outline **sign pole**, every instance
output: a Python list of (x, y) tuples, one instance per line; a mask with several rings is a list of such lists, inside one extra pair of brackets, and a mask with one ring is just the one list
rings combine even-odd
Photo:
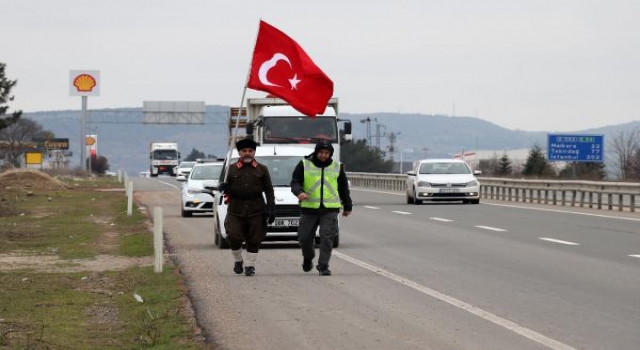
[(80, 152), (80, 167), (85, 170), (91, 170), (87, 169), (86, 158), (86, 134), (85, 130), (86, 122), (87, 102), (88, 96), (81, 96), (82, 100), (81, 123), (81, 134), (80, 143), (81, 147)]

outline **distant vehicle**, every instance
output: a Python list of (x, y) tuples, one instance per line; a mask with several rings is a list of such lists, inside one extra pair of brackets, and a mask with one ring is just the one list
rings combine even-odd
[(178, 151), (178, 144), (174, 142), (150, 142), (150, 151), (149, 155), (150, 161), (150, 177), (156, 177), (162, 174), (166, 174), (172, 176), (177, 176), (177, 167), (180, 161), (180, 154)]
[(147, 171), (143, 171), (139, 172), (139, 177), (150, 177), (150, 173), (147, 169)]
[(480, 185), (475, 175), (480, 175), (481, 171), (472, 171), (464, 160), (456, 159), (427, 159), (418, 161), (412, 170), (407, 172), (406, 189), (406, 200), (407, 204), (420, 204), (424, 201), (456, 201), (460, 200), (464, 203), (478, 204), (480, 201)]
[(183, 161), (178, 165), (177, 172), (177, 176), (178, 176), (182, 175), (187, 176), (193, 167), (196, 163), (195, 161)]
[(118, 174), (116, 172), (110, 171), (105, 171), (104, 175), (107, 176), (112, 177), (116, 177)]
[(209, 213), (213, 212), (213, 205), (214, 197), (210, 194), (201, 192), (206, 187), (214, 187), (218, 186), (223, 166), (223, 161), (208, 162), (196, 163), (191, 170), (187, 177), (180, 175), (176, 177), (177, 181), (185, 182), (182, 187), (181, 194), (181, 213), (182, 217), (190, 217), (195, 213)]

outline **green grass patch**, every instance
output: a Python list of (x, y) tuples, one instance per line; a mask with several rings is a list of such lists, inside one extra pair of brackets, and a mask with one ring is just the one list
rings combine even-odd
[[(0, 273), (0, 283), (3, 287), (0, 291), (0, 346), (11, 348), (37, 349), (42, 348), (105, 349), (142, 348), (159, 349), (198, 349), (202, 347), (193, 339), (192, 329), (182, 310), (184, 291), (180, 282), (180, 277), (170, 265), (162, 274), (154, 273), (152, 267), (97, 273)], [(134, 293), (140, 295), (144, 302), (136, 301)]]
[[(98, 272), (92, 271), (62, 273), (55, 269), (76, 265), (69, 260), (80, 258), (90, 259), (99, 254), (130, 257), (151, 256), (153, 252), (153, 236), (144, 214), (135, 208), (128, 217), (125, 191), (103, 190), (122, 185), (112, 178), (85, 179), (71, 178), (65, 180), (70, 189), (58, 190), (16, 190), (0, 193), (0, 198), (11, 210), (0, 215), (0, 254), (31, 256), (36, 262), (39, 255), (55, 255), (62, 259), (56, 266), (45, 265), (15, 270), (0, 269), (0, 348), (21, 349), (147, 349), (202, 349), (202, 345), (194, 334), (194, 327), (185, 310), (186, 291), (182, 277), (171, 263), (164, 263), (164, 273), (155, 273), (152, 266), (135, 267), (124, 270)], [(142, 303), (134, 299), (134, 292), (144, 298)]]

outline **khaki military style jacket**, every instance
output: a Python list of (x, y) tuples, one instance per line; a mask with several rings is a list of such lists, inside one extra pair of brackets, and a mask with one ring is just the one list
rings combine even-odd
[[(275, 206), (275, 201), (274, 192), (268, 168), (254, 160), (252, 163), (245, 163), (239, 162), (232, 164), (229, 170), (227, 181), (229, 185), (228, 194), (228, 213), (235, 216), (251, 216), (264, 215), (266, 211), (266, 206)], [(266, 199), (266, 204), (263, 196), (264, 192)]]

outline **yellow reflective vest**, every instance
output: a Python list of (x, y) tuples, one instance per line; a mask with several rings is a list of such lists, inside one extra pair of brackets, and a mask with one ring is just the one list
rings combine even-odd
[(300, 202), (300, 206), (304, 208), (319, 209), (321, 202), (327, 208), (341, 208), (341, 203), (338, 192), (338, 177), (340, 173), (340, 163), (334, 160), (331, 165), (324, 168), (320, 168), (314, 165), (312, 161), (303, 158), (304, 174), (303, 190), (310, 196), (304, 201)]

